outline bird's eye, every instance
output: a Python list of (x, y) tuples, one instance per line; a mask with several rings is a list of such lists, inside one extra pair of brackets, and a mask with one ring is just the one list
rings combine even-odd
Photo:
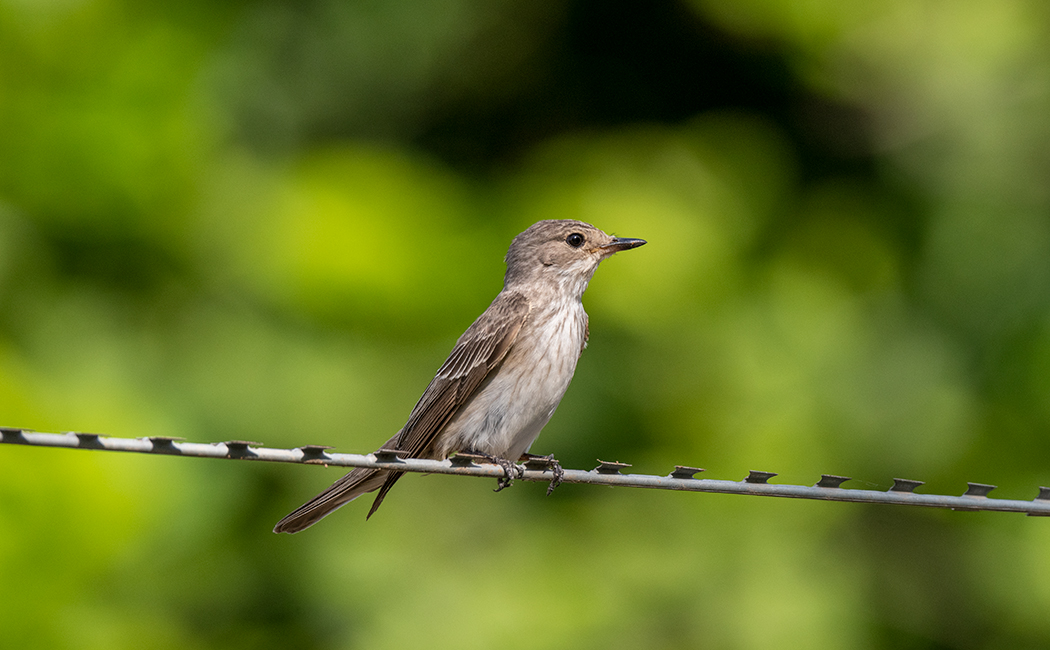
[(579, 248), (584, 243), (585, 239), (583, 235), (579, 233), (573, 233), (568, 235), (565, 241), (573, 248)]

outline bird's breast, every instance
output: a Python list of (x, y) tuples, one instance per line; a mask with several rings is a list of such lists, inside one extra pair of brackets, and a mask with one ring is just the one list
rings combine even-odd
[(440, 453), (445, 456), (459, 450), (470, 449), (514, 460), (527, 450), (553, 414), (570, 383), (585, 342), (587, 329), (587, 316), (579, 300), (561, 300), (547, 303), (544, 307), (534, 307), (503, 362), (489, 376), (472, 398), (460, 410), (447, 427)]

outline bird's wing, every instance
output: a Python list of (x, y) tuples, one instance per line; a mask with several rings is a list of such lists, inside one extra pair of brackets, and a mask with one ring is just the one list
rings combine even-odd
[[(426, 452), (446, 425), (470, 398), (490, 373), (498, 367), (515, 341), (529, 314), (530, 306), (528, 299), (519, 292), (499, 294), (488, 309), (466, 330), (413, 409), (405, 426), (396, 440), (395, 449), (406, 452), (407, 457), (420, 457)], [(389, 473), (378, 493), (366, 518), (371, 516), (379, 507), (386, 495), (403, 473), (394, 471)]]
[(413, 409), (397, 443), (397, 449), (406, 451), (409, 457), (420, 457), (434, 441), (443, 428), (469, 399), (491, 372), (499, 366), (514, 343), (529, 314), (530, 306), (528, 299), (520, 293), (513, 292), (500, 294), (483, 314), (466, 330)]

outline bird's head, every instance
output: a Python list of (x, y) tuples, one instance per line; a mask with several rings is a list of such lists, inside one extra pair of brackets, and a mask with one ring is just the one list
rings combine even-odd
[(504, 286), (511, 287), (520, 283), (538, 282), (548, 285), (564, 287), (581, 295), (599, 263), (614, 253), (644, 245), (646, 240), (614, 237), (587, 223), (574, 220), (545, 220), (534, 224), (514, 238), (506, 256), (507, 270)]

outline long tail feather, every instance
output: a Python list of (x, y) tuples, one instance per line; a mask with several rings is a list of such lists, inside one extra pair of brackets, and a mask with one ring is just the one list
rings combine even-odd
[[(377, 469), (357, 468), (348, 473), (315, 497), (279, 521), (274, 529), (274, 533), (296, 533), (309, 527), (347, 503), (366, 493), (376, 490), (393, 481), (389, 481), (391, 472)], [(369, 515), (378, 507), (376, 503)]]
[(366, 517), (366, 520), (374, 514), (381, 504), (386, 495), (400, 477), (404, 475), (404, 472), (389, 472)]

